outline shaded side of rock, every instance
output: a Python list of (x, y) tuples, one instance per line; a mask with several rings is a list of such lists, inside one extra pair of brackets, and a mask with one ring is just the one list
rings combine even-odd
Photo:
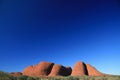
[(34, 70), (34, 76), (47, 76), (51, 71), (54, 64), (55, 63), (47, 62), (42, 62), (36, 66)]
[(72, 69), (72, 74), (70, 75), (75, 76), (81, 76), (88, 75), (88, 73), (85, 63), (81, 62), (77, 62), (74, 66), (73, 71)]
[(72, 71), (72, 68), (70, 67), (66, 67), (66, 71), (68, 76), (71, 75)]
[(51, 74), (50, 72), (49, 76), (67, 76), (71, 74), (71, 70), (73, 70), (69, 67), (67, 67), (67, 68), (61, 65), (55, 64), (52, 69)]

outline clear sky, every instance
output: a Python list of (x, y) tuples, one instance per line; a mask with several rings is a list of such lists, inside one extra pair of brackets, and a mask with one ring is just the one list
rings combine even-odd
[(9, 72), (18, 71), (22, 71), (26, 66), (39, 63), (41, 61), (45, 61), (54, 62), (58, 64), (62, 64), (66, 66), (68, 65), (72, 67), (78, 61), (84, 61), (85, 63), (89, 63), (94, 66), (99, 70), (102, 72), (106, 73), (115, 74), (120, 74), (120, 38), (120, 1), (118, 0), (0, 0), (0, 70)]

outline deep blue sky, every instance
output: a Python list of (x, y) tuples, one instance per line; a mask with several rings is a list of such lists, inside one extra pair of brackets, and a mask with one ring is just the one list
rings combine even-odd
[(7, 72), (16, 71), (22, 71), (26, 66), (39, 63), (41, 61), (47, 61), (54, 62), (58, 64), (62, 64), (66, 66), (68, 65), (73, 67), (74, 63), (78, 61), (83, 61), (87, 63), (89, 63), (96, 67), (96, 68), (102, 72), (113, 74), (120, 74), (120, 62), (119, 64), (120, 58), (119, 59), (120, 53), (120, 1), (118, 0), (0, 0), (0, 70), (7, 71)]

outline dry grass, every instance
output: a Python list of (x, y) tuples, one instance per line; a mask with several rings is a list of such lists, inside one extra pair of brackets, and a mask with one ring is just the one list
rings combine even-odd
[(114, 76), (116, 75), (112, 76), (91, 76), (93, 77), (87, 76), (81, 76), (75, 77), (71, 76), (63, 77), (34, 77), (22, 76), (18, 76), (20, 77), (13, 76), (8, 73), (2, 72), (0, 72), (0, 80), (120, 80), (120, 76)]

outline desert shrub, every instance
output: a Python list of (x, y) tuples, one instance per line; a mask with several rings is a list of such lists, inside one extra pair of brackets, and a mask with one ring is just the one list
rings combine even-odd
[(21, 76), (13, 76), (8, 73), (0, 71), (0, 80), (120, 80), (120, 76), (114, 76), (116, 75), (112, 76), (77, 76), (75, 77), (71, 76), (63, 77), (59, 76), (55, 77), (42, 77), (44, 76), (39, 77), (35, 77)]
[(35, 78), (31, 77), (27, 77), (27, 80), (35, 80)]
[(20, 76), (16, 78), (18, 79), (16, 80), (27, 80), (28, 76)]
[(8, 73), (0, 71), (0, 80), (17, 80), (17, 78), (13, 76)]

